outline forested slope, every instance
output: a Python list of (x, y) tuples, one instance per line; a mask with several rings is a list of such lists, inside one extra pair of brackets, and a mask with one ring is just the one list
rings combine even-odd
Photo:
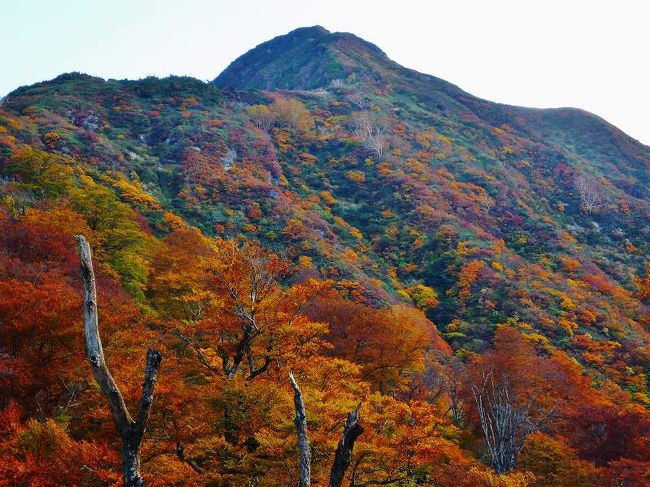
[[(359, 403), (362, 428), (347, 474), (353, 485), (645, 485), (649, 467), (650, 249), (650, 150), (594, 115), (575, 109), (540, 110), (506, 106), (481, 100), (442, 80), (400, 67), (374, 46), (350, 34), (330, 33), (318, 27), (301, 29), (262, 44), (237, 60), (211, 84), (184, 77), (130, 81), (105, 80), (75, 73), (14, 91), (0, 105), (0, 328), (0, 443), (0, 485), (102, 485), (120, 481), (119, 442), (102, 392), (96, 387), (85, 359), (79, 265), (73, 235), (85, 235), (93, 250), (98, 281), (100, 324), (108, 364), (133, 411), (140, 394), (146, 348), (158, 348), (164, 357), (142, 453), (142, 472), (150, 485), (292, 485), (299, 476), (290, 369), (303, 390), (312, 445), (312, 483), (325, 485), (347, 414)], [(523, 420), (515, 426), (514, 460), (499, 464), (485, 439), (486, 403), (495, 404), (505, 396)], [(259, 332), (246, 332), (252, 316)]]

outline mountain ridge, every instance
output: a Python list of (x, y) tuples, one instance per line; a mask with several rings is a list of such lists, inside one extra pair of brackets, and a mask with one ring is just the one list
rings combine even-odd
[[(331, 32), (321, 26), (299, 28), (260, 44), (240, 56), (211, 82), (218, 86), (239, 89), (287, 89), (292, 90), (326, 88), (333, 82), (345, 82), (344, 78), (335, 77), (354, 74), (349, 71), (330, 73), (316, 73), (312, 80), (309, 76), (315, 74), (308, 69), (303, 73), (305, 66), (309, 67), (316, 59), (318, 66), (328, 63), (331, 58), (336, 58), (338, 53), (325, 52), (319, 49), (317, 58), (295, 60), (289, 64), (278, 61), (277, 52), (289, 49), (292, 53), (305, 43), (329, 45), (334, 44), (341, 40), (350, 40), (357, 48), (378, 55), (380, 61), (395, 69), (401, 77), (410, 77), (417, 82), (424, 82), (426, 86), (419, 91), (425, 92), (429, 90), (440, 91), (456, 100), (461, 100), (464, 106), (489, 104), (494, 108), (501, 108), (512, 118), (512, 111), (528, 111), (529, 116), (538, 114), (563, 116), (569, 114), (603, 122), (641, 145), (648, 146), (631, 137), (598, 115), (583, 109), (575, 107), (534, 108), (493, 102), (468, 93), (457, 86), (428, 73), (424, 73), (403, 66), (390, 59), (379, 47), (353, 34), (344, 32)], [(358, 63), (363, 70), (371, 69), (370, 65)], [(240, 66), (246, 66), (246, 73), (239, 73)], [(268, 59), (261, 54), (265, 53), (273, 55)], [(374, 83), (364, 88), (372, 89)], [(288, 80), (278, 83), (277, 79)], [(281, 53), (280, 58), (288, 53)]]
[[(213, 82), (218, 86), (242, 89), (310, 89), (327, 87), (333, 82), (345, 82), (345, 78), (365, 70), (371, 70), (370, 62), (395, 68), (416, 77), (425, 77), (454, 89), (459, 88), (434, 76), (403, 67), (392, 60), (376, 45), (348, 32), (331, 32), (320, 26), (297, 28), (285, 35), (280, 35), (253, 48), (232, 62)], [(288, 54), (297, 58), (298, 72), (305, 66), (334, 64), (324, 71), (316, 73), (314, 78), (296, 76), (296, 62), (285, 62)], [(280, 71), (279, 75), (284, 81), (279, 84), (277, 74), (269, 72), (270, 78), (266, 79), (259, 72), (263, 71)], [(291, 72), (287, 76), (282, 76), (282, 69), (267, 66), (268, 63), (279, 66)], [(366, 59), (363, 66), (355, 65), (360, 57)], [(246, 67), (246, 73), (238, 73), (240, 67)], [(350, 57), (353, 52), (357, 57)]]

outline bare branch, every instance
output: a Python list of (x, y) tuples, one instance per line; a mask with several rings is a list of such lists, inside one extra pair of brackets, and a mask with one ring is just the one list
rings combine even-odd
[(589, 214), (603, 205), (603, 188), (597, 183), (581, 175), (575, 177), (574, 181), (574, 185), (578, 192), (581, 199), (582, 209)]
[(382, 157), (387, 141), (386, 131), (387, 127), (385, 120), (380, 116), (372, 112), (367, 111), (356, 113), (353, 117), (353, 122), (355, 134), (367, 148), (375, 152), (378, 157)]
[(218, 369), (209, 363), (209, 362), (199, 347), (187, 336), (182, 333), (177, 329), (173, 329), (172, 334), (179, 338), (194, 350), (200, 363), (205, 367), (211, 372), (217, 375), (221, 375)]
[(184, 447), (180, 441), (176, 441), (176, 453), (178, 458), (182, 461), (186, 463), (196, 472), (201, 475), (204, 475), (204, 470), (200, 467), (196, 461), (186, 456), (185, 452)]
[(491, 458), (493, 468), (498, 473), (505, 473), (513, 469), (516, 465), (517, 456), (521, 450), (529, 434), (539, 429), (552, 413), (553, 409), (543, 414), (533, 414), (536, 407), (536, 398), (532, 398), (526, 403), (522, 404), (513, 393), (507, 377), (496, 378), (493, 371), (483, 373), (483, 381), (481, 385), (471, 384), (471, 391), (475, 401), (488, 452)]
[(106, 365), (98, 325), (97, 299), (96, 284), (92, 261), (90, 246), (83, 236), (79, 235), (76, 237), (81, 264), (81, 276), (84, 292), (83, 312), (84, 316), (84, 329), (86, 342), (87, 354), (94, 376), (102, 391), (107, 398), (112, 415), (119, 433), (123, 437), (127, 435), (133, 422), (127, 408), (122, 395)]
[(142, 440), (144, 433), (150, 414), (154, 396), (154, 391), (157, 378), (158, 372), (162, 358), (162, 354), (158, 351), (150, 348), (147, 353), (145, 372), (145, 378), (143, 384), (142, 393), (137, 416), (134, 426), (134, 434)]
[(340, 487), (344, 479), (346, 470), (349, 466), (355, 442), (365, 429), (359, 424), (359, 414), (362, 403), (359, 403), (357, 407), (349, 414), (345, 424), (343, 434), (338, 444), (330, 475), (329, 487)]
[(140, 473), (140, 450), (152, 406), (156, 381), (162, 357), (160, 351), (148, 349), (145, 371), (145, 377), (136, 422), (131, 418), (121, 393), (106, 365), (99, 332), (97, 308), (97, 292), (90, 247), (86, 239), (80, 235), (76, 235), (76, 240), (81, 263), (81, 277), (84, 293), (83, 312), (87, 354), (95, 378), (108, 401), (115, 424), (122, 441), (123, 481), (125, 487), (141, 487), (145, 485), (144, 481)]
[(300, 454), (300, 476), (299, 487), (309, 487), (311, 482), (311, 453), (307, 429), (306, 415), (303, 397), (300, 389), (291, 371), (288, 378), (294, 391), (294, 404), (296, 413), (294, 421), (296, 428), (298, 440), (298, 446)]

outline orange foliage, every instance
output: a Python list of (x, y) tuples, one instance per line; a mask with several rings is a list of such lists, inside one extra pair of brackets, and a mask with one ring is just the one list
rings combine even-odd
[(409, 374), (422, 370), (425, 351), (434, 345), (435, 327), (422, 314), (411, 308), (397, 305), (389, 309), (376, 309), (360, 304), (345, 301), (331, 293), (328, 298), (320, 300), (312, 305), (307, 311), (311, 320), (328, 322), (330, 329), (328, 339), (333, 347), (331, 354), (362, 365), (362, 377), (372, 383), (382, 392), (402, 389)]
[(459, 290), (458, 295), (461, 302), (465, 302), (471, 297), (471, 289), (480, 272), (485, 267), (485, 262), (478, 260), (473, 260), (463, 266), (460, 272), (459, 277), (458, 286)]

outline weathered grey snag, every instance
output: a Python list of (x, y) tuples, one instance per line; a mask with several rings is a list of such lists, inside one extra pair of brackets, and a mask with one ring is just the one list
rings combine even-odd
[(359, 423), (359, 413), (362, 404), (360, 402), (357, 407), (349, 414), (345, 424), (343, 434), (338, 444), (335, 455), (331, 471), (329, 483), (329, 487), (340, 487), (344, 479), (346, 470), (349, 466), (354, 445), (357, 439), (363, 433), (363, 428)]
[(122, 441), (123, 483), (125, 487), (140, 487), (146, 485), (140, 473), (140, 449), (151, 409), (158, 371), (162, 358), (161, 352), (149, 348), (147, 353), (144, 382), (137, 417), (133, 420), (127, 408), (122, 395), (111, 374), (105, 362), (98, 326), (97, 301), (96, 286), (90, 247), (86, 239), (80, 235), (75, 236), (81, 263), (81, 277), (84, 291), (83, 314), (87, 353), (94, 376), (107, 399), (118, 432)]
[(523, 448), (527, 437), (533, 432), (540, 429), (554, 412), (554, 408), (534, 414), (532, 409), (536, 409), (536, 401), (534, 396), (527, 402), (517, 401), (515, 396), (510, 387), (507, 377), (495, 378), (493, 371), (484, 372), (482, 385), (471, 384), (471, 390), (475, 400), (488, 452), (491, 458), (493, 467), (497, 473), (502, 474), (515, 468), (517, 457)]
[(300, 476), (299, 487), (310, 487), (311, 479), (311, 452), (309, 442), (305, 409), (302, 393), (291, 371), (289, 377), (294, 393), (294, 402), (296, 413), (294, 422), (296, 426), (300, 456)]
[[(341, 487), (346, 471), (349, 466), (354, 445), (357, 439), (363, 433), (363, 428), (359, 423), (359, 417), (361, 402), (348, 416), (341, 439), (338, 444), (330, 475), (328, 487)], [(294, 393), (294, 403), (296, 414), (294, 422), (296, 426), (300, 456), (300, 476), (299, 487), (309, 487), (311, 480), (311, 453), (307, 429), (306, 414), (302, 393), (291, 371), (289, 377)]]

